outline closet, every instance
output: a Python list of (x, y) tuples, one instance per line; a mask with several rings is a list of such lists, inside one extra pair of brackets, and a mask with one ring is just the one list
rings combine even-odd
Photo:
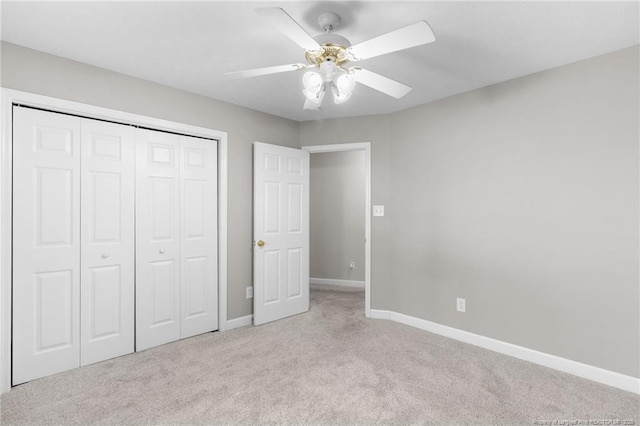
[(16, 106), (13, 115), (13, 257), (12, 384), (16, 384), (217, 329), (217, 274), (217, 141)]

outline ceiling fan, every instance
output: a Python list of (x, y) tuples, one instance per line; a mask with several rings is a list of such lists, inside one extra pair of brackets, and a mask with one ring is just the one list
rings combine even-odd
[(244, 78), (260, 76), (290, 71), (309, 70), (303, 75), (304, 94), (306, 98), (303, 108), (313, 110), (319, 109), (327, 91), (331, 91), (336, 104), (345, 102), (351, 95), (356, 83), (362, 84), (398, 99), (407, 94), (413, 88), (376, 73), (354, 66), (348, 67), (350, 63), (429, 43), (435, 41), (435, 36), (427, 21), (419, 21), (415, 23), (352, 46), (348, 39), (332, 32), (340, 24), (340, 16), (332, 12), (325, 12), (319, 15), (318, 23), (325, 33), (312, 37), (290, 16), (282, 8), (272, 7), (256, 8), (257, 13), (265, 18), (286, 36), (305, 50), (306, 63), (295, 63), (226, 73), (226, 75)]

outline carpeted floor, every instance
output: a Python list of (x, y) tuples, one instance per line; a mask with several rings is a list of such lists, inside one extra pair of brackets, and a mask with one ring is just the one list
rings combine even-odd
[(210, 333), (27, 383), (2, 396), (2, 424), (255, 424), (275, 423), (314, 424), (451, 424), (470, 423), (533, 424), (537, 421), (570, 420), (614, 420), (640, 422), (640, 399), (637, 395), (471, 346), (400, 324), (382, 320), (366, 320), (363, 315), (364, 295), (361, 291), (312, 290), (310, 312), (260, 327), (249, 327), (225, 333)]

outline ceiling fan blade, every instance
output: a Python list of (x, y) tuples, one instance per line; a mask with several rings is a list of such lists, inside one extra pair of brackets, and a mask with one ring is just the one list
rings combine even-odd
[(353, 70), (357, 82), (365, 85), (388, 95), (398, 99), (406, 95), (412, 88), (396, 81), (370, 71), (354, 67)]
[(298, 23), (281, 8), (273, 7), (256, 8), (256, 13), (268, 19), (276, 28), (293, 41), (304, 49), (312, 51), (319, 50), (320, 46)]
[(352, 46), (346, 50), (351, 60), (362, 60), (429, 43), (435, 41), (435, 36), (429, 24), (425, 21), (419, 21), (419, 22), (385, 34)]
[(303, 64), (286, 64), (288, 65), (283, 65), (266, 67), (246, 70), (224, 73), (226, 75), (238, 78), (243, 78), (260, 76), (284, 72), (300, 70), (307, 67)]

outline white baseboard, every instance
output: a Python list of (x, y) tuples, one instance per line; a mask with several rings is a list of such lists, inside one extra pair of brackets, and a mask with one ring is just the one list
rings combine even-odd
[(226, 326), (226, 330), (224, 331), (229, 331), (235, 329), (247, 326), (252, 325), (253, 319), (253, 315), (245, 315), (247, 316), (240, 317), (233, 319), (227, 321)]
[(371, 319), (387, 319), (414, 327), (460, 341), (547, 367), (631, 392), (640, 394), (640, 379), (619, 373), (549, 354), (487, 337), (429, 321), (390, 311), (371, 309)]
[(383, 310), (371, 309), (369, 318), (374, 319), (379, 319), (390, 320), (391, 311)]
[(358, 288), (365, 289), (365, 281), (345, 280), (332, 279), (312, 278), (309, 279), (310, 284), (343, 287), (354, 288)]

